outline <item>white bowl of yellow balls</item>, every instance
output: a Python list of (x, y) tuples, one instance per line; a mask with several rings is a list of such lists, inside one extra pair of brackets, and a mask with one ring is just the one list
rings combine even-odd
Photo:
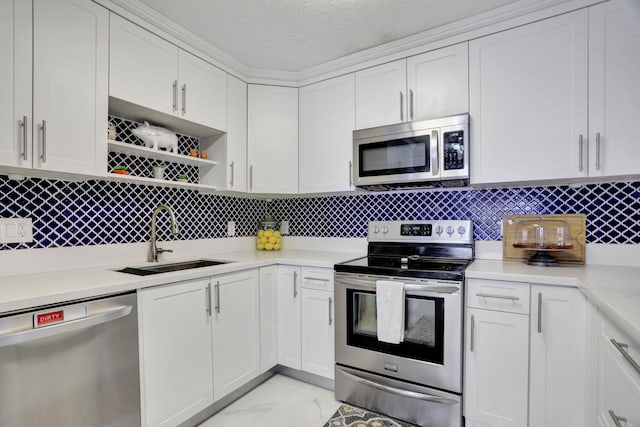
[(257, 250), (280, 250), (281, 246), (281, 235), (280, 231), (276, 230), (268, 229), (264, 230), (260, 229), (257, 236)]

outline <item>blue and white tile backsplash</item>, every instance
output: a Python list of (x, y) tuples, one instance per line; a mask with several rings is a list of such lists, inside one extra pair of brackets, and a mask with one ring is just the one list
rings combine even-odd
[(191, 190), (104, 181), (79, 182), (31, 178), (20, 181), (8, 180), (6, 176), (0, 176), (0, 217), (32, 217), (34, 241), (28, 244), (0, 244), (0, 250), (23, 248), (43, 248), (105, 244), (146, 242), (149, 238), (149, 223), (152, 211), (160, 203), (170, 204), (176, 212), (181, 232), (176, 238), (170, 236), (167, 216), (163, 212), (159, 217), (159, 238), (163, 240), (177, 239), (186, 240), (226, 237), (227, 221), (236, 221), (237, 236), (253, 236), (259, 222), (269, 210), (278, 220), (289, 220), (291, 235), (314, 237), (365, 237), (368, 220), (470, 219), (475, 223), (475, 240), (500, 240), (500, 221), (503, 215), (534, 214), (583, 213), (587, 215), (587, 243), (640, 244), (640, 182), (624, 182), (583, 185), (575, 188), (560, 186), (521, 188), (428, 190), (411, 192), (368, 193), (277, 199), (271, 201), (218, 194), (202, 194)]

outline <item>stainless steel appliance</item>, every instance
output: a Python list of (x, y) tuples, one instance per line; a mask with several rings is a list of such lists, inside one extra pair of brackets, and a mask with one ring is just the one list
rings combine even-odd
[(353, 157), (354, 161), (353, 176), (354, 185), (371, 190), (383, 190), (409, 188), (443, 186), (462, 186), (468, 184), (469, 174), (469, 114), (463, 114), (437, 119), (404, 123), (353, 131)]
[[(463, 287), (464, 271), (474, 258), (473, 225), (471, 221), (391, 221), (387, 222), (370, 222), (368, 230), (368, 256), (335, 265), (335, 328), (336, 344), (335, 391), (337, 399), (379, 412), (423, 426), (452, 427), (462, 426), (462, 354), (463, 332)], [(404, 340), (398, 344), (378, 341), (377, 332), (376, 284), (378, 280), (396, 281), (404, 285)]]
[(127, 427), (140, 425), (140, 401), (136, 293), (131, 293), (117, 296), (43, 307), (0, 317), (0, 424), (7, 426), (53, 426), (78, 427), (94, 426)]

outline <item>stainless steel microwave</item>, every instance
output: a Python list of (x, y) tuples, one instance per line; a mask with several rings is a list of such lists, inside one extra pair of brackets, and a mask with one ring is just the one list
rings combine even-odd
[(371, 190), (382, 190), (445, 186), (463, 186), (468, 184), (469, 176), (469, 114), (463, 114), (436, 119), (403, 123), (353, 131), (353, 181), (356, 186)]

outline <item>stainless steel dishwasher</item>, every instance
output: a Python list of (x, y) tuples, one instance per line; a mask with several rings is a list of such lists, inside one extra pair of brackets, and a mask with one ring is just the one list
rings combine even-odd
[(127, 427), (140, 425), (140, 409), (136, 293), (130, 293), (116, 296), (41, 307), (27, 311), (16, 312), (0, 317), (0, 425), (13, 427), (50, 426), (81, 427), (92, 426)]

